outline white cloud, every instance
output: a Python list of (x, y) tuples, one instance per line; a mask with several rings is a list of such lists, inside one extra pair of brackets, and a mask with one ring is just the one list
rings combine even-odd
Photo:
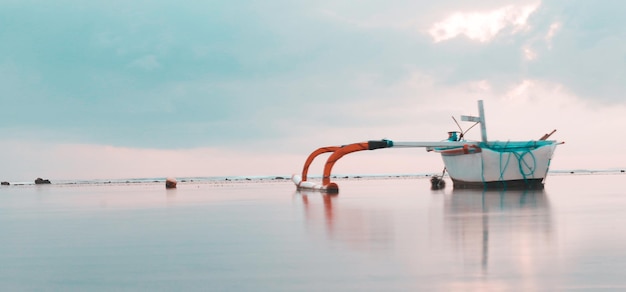
[(531, 61), (536, 59), (537, 57), (537, 53), (529, 46), (525, 46), (523, 49), (523, 53), (526, 60)]
[(505, 95), (507, 99), (514, 102), (527, 101), (530, 99), (531, 90), (532, 88), (535, 84), (532, 80), (523, 80), (521, 83), (515, 86)]
[(479, 80), (481, 81), (469, 82), (469, 88), (473, 91), (480, 92), (480, 93), (484, 92), (488, 92), (491, 91), (492, 87), (490, 83), (486, 80)]
[(499, 32), (508, 27), (512, 28), (511, 34), (513, 34), (528, 27), (527, 22), (529, 16), (539, 7), (540, 3), (536, 3), (522, 6), (511, 5), (485, 12), (455, 12), (443, 20), (432, 25), (428, 32), (435, 42), (441, 42), (463, 35), (472, 40), (482, 42), (487, 42), (493, 39)]
[(545, 37), (546, 42), (549, 49), (553, 48), (552, 47), (552, 40), (553, 38), (556, 34), (561, 29), (562, 25), (560, 22), (556, 22), (552, 24), (551, 25), (548, 32)]

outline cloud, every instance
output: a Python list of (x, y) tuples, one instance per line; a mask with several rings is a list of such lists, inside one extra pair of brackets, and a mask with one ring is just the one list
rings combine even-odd
[(523, 53), (526, 60), (531, 61), (536, 59), (537, 57), (537, 53), (529, 46), (525, 46), (523, 49)]
[(456, 12), (442, 20), (432, 25), (428, 32), (435, 42), (441, 42), (463, 35), (472, 40), (483, 42), (487, 42), (493, 39), (499, 33), (507, 27), (511, 27), (511, 35), (528, 28), (527, 20), (532, 13), (539, 7), (540, 3), (536, 3), (522, 6), (511, 5), (489, 11), (481, 12)]
[(562, 26), (563, 25), (559, 22), (555, 22), (550, 25), (549, 30), (545, 37), (545, 40), (549, 49), (553, 48), (552, 47), (552, 40), (561, 28)]

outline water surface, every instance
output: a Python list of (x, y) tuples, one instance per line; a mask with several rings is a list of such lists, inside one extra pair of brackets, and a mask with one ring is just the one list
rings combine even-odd
[(550, 176), (544, 191), (506, 191), (430, 190), (428, 180), (403, 178), (339, 180), (340, 194), (331, 196), (313, 192), (300, 192), (288, 181), (257, 181), (229, 183), (185, 182), (173, 190), (165, 190), (161, 183), (11, 186), (0, 188), (0, 290), (5, 291), (146, 291), (416, 291), (530, 291), (626, 289), (626, 192), (620, 187), (626, 175), (617, 173), (596, 175), (563, 174)]

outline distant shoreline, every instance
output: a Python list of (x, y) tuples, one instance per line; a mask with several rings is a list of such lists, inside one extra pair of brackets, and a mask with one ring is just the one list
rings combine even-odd
[[(220, 176), (198, 177), (177, 177), (178, 182), (182, 184), (189, 183), (231, 183), (254, 182), (264, 182), (273, 181), (278, 182), (291, 180), (291, 175), (275, 175), (271, 176)], [(133, 178), (111, 179), (87, 179), (65, 180), (51, 180), (51, 184), (56, 185), (103, 185), (112, 184), (116, 185), (125, 184), (142, 184), (165, 183), (166, 177), (155, 177), (153, 178)], [(412, 178), (419, 179), (428, 178), (437, 173), (417, 173), (415, 174), (338, 174), (331, 176), (334, 180), (357, 179), (378, 179), (401, 178)], [(549, 171), (549, 175), (591, 175), (614, 174), (626, 174), (626, 169), (606, 169), (596, 170), (579, 169), (575, 170), (553, 170)], [(32, 185), (36, 185), (34, 180), (30, 182), (18, 181), (13, 182), (9, 181), (10, 185), (1, 187)], [(308, 176), (313, 180), (322, 180), (320, 175)]]

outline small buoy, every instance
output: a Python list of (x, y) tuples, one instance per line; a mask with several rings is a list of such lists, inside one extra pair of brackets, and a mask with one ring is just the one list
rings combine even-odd
[(445, 180), (443, 180), (443, 178), (436, 175), (432, 177), (430, 181), (431, 183), (431, 190), (437, 190), (445, 188)]
[(165, 183), (166, 189), (169, 189), (176, 188), (177, 182), (175, 178), (167, 178)]

